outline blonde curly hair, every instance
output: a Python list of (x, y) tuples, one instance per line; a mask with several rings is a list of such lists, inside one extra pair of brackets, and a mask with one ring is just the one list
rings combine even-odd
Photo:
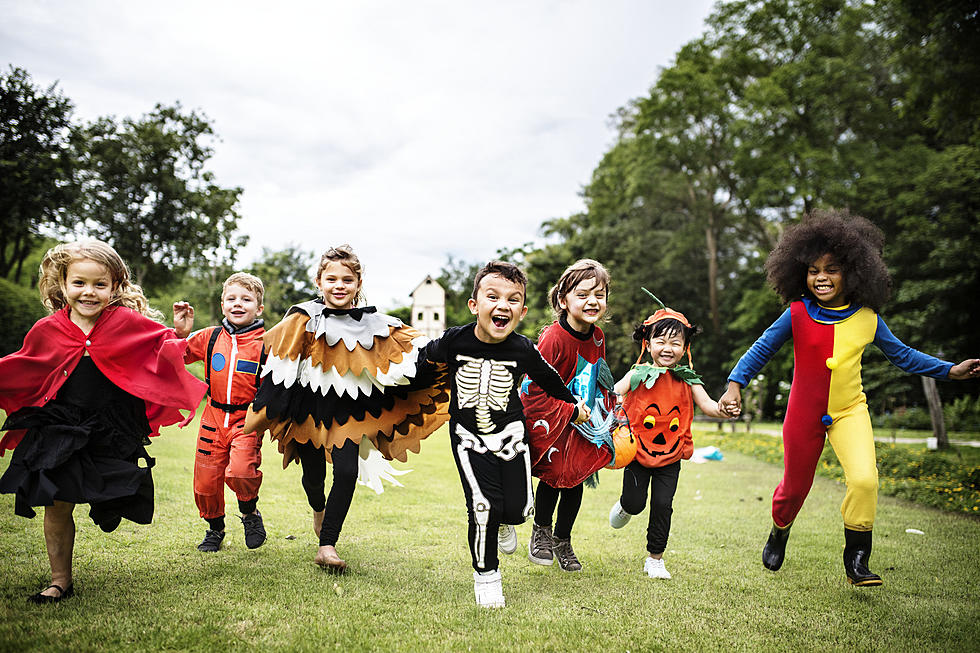
[(49, 313), (55, 313), (68, 305), (65, 294), (68, 268), (72, 262), (83, 260), (91, 260), (105, 267), (112, 281), (112, 296), (108, 306), (125, 306), (147, 317), (162, 322), (164, 314), (151, 307), (140, 286), (131, 282), (129, 269), (118, 253), (109, 244), (96, 240), (86, 240), (60, 244), (47, 251), (41, 262), (38, 286), (42, 302)]

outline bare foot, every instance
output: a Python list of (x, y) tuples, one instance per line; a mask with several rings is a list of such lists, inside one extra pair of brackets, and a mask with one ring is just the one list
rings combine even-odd
[(326, 545), (320, 546), (315, 557), (314, 562), (326, 571), (330, 573), (339, 574), (343, 574), (347, 567), (346, 562), (339, 557), (334, 546)]
[(313, 516), (313, 527), (315, 536), (319, 539), (320, 532), (324, 518), (325, 514), (325, 509), (320, 511), (314, 511)]

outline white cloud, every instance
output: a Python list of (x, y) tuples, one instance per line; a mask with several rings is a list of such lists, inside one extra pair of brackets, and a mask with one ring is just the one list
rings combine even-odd
[(385, 308), (404, 302), (420, 278), (439, 271), (448, 253), (469, 260), (486, 260), (498, 249), (535, 239), (541, 221), (582, 210), (579, 192), (613, 138), (607, 117), (630, 99), (644, 93), (682, 44), (700, 35), (712, 1), (446, 2), (171, 2), (151, 7), (148, 3), (66, 0), (28, 3), (0, 0), (0, 55), (5, 63), (25, 67), (39, 84), (57, 82), (83, 120), (105, 115), (140, 117), (158, 103), (181, 102), (185, 108), (203, 110), (221, 138), (210, 166), (222, 185), (243, 187), (241, 229), (252, 238), (239, 263), (246, 264), (265, 246), (279, 249), (292, 241), (317, 252), (341, 241), (352, 243), (366, 267), (365, 286), (369, 299)]

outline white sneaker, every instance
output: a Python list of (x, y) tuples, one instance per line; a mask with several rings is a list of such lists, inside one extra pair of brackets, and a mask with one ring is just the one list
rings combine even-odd
[(644, 566), (644, 572), (651, 578), (668, 580), (671, 579), (671, 574), (666, 569), (662, 559), (655, 559), (648, 556), (645, 561)]
[(513, 554), (516, 550), (518, 546), (518, 541), (515, 529), (513, 525), (505, 524), (500, 524), (498, 531), (498, 549), (505, 554)]
[(611, 527), (617, 529), (624, 527), (630, 520), (632, 515), (624, 511), (618, 499), (609, 513), (609, 522)]
[(482, 572), (474, 571), (474, 586), (476, 605), (486, 608), (500, 608), (505, 607), (505, 599), (502, 590), (502, 577), (499, 569), (488, 572)]

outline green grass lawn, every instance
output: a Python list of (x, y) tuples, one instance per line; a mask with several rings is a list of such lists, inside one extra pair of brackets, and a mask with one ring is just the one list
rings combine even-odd
[(229, 520), (225, 549), (214, 555), (194, 550), (206, 530), (193, 503), (191, 487), (195, 426), (184, 430), (168, 429), (148, 450), (156, 457), (157, 513), (151, 526), (126, 523), (106, 536), (88, 520), (86, 505), (76, 508), (75, 598), (58, 605), (29, 606), (24, 598), (47, 584), (48, 570), (40, 519), (27, 520), (14, 516), (12, 495), (0, 495), (0, 651), (215, 650), (428, 650), (527, 651), (790, 650), (975, 651), (980, 640), (980, 520), (883, 496), (880, 500), (872, 568), (886, 580), (882, 588), (856, 589), (846, 584), (841, 562), (843, 539), (839, 508), (845, 488), (835, 480), (818, 477), (793, 531), (783, 569), (775, 574), (761, 567), (761, 548), (770, 526), (769, 502), (782, 468), (730, 450), (722, 462), (684, 465), (677, 491), (671, 540), (664, 558), (674, 580), (654, 581), (641, 574), (645, 545), (646, 511), (619, 532), (609, 528), (606, 515), (618, 495), (621, 472), (603, 470), (598, 490), (587, 489), (572, 540), (585, 569), (576, 575), (530, 564), (524, 552), (531, 525), (517, 527), (522, 547), (501, 562), (508, 607), (491, 612), (474, 606), (463, 498), (444, 429), (429, 438), (419, 456), (410, 457), (404, 488), (389, 488), (380, 496), (360, 486), (337, 548), (351, 566), (346, 577), (325, 576), (312, 562), (316, 544), (297, 465), (283, 471), (275, 447), (266, 442), (261, 506), (270, 540), (258, 550), (246, 550), (238, 520)]

